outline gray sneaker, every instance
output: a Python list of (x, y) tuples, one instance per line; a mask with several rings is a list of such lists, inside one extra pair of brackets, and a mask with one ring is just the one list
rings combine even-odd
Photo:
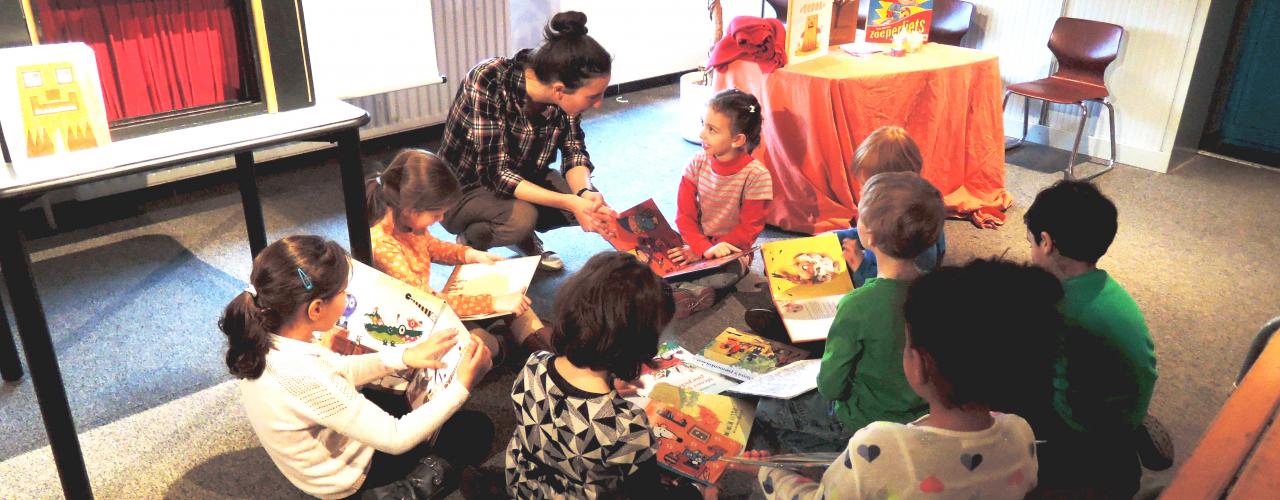
[(564, 265), (563, 261), (554, 251), (550, 251), (545, 249), (541, 240), (536, 234), (531, 234), (529, 239), (512, 246), (514, 250), (526, 256), (532, 256), (537, 255), (541, 257), (539, 264), (539, 269), (547, 271), (560, 271), (564, 269)]

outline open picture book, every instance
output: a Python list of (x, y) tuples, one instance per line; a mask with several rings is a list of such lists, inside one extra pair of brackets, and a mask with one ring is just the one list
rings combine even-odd
[[(487, 294), (495, 297), (516, 293), (525, 294), (537, 270), (541, 256), (528, 256), (503, 260), (490, 264), (467, 264), (456, 266), (443, 288), (444, 293), (456, 293), (468, 295), (478, 295)], [(490, 313), (461, 317), (465, 320), (476, 320), (502, 316), (509, 313)]]
[(667, 251), (684, 245), (682, 238), (663, 215), (652, 198), (619, 213), (604, 237), (616, 250), (633, 254), (643, 263), (647, 264), (659, 275), (665, 278), (669, 278), (689, 273), (716, 268), (731, 262), (754, 249), (745, 249), (741, 252), (720, 258), (701, 260), (691, 263), (678, 264), (670, 259)]
[(821, 235), (766, 243), (761, 248), (765, 273), (771, 294), (785, 328), (792, 342), (805, 342), (825, 339), (834, 320), (837, 306), (841, 298), (854, 289), (849, 268), (844, 259), (839, 239), (833, 232)]
[(705, 484), (714, 484), (728, 465), (719, 458), (739, 456), (745, 448), (754, 419), (755, 407), (753, 403), (721, 395), (713, 395), (680, 388), (667, 384), (660, 384), (651, 390), (649, 401), (645, 409), (653, 433), (657, 441), (657, 462), (662, 468)]
[(641, 387), (633, 402), (643, 406), (650, 391), (660, 383), (709, 394), (732, 393), (782, 399), (790, 399), (816, 388), (817, 371), (821, 360), (805, 360), (807, 352), (743, 332), (731, 327), (726, 329), (696, 354), (672, 342), (664, 343), (652, 363), (642, 370), (639, 382)]
[(440, 359), (447, 367), (437, 370), (412, 370), (385, 378), (377, 384), (395, 390), (403, 390), (411, 406), (416, 408), (429, 400), (452, 380), (462, 351), (471, 341), (466, 328), (456, 314), (442, 299), (391, 277), (358, 261), (352, 260), (351, 277), (346, 290), (347, 300), (346, 307), (335, 328), (322, 334), (317, 341), (332, 351), (343, 355), (359, 355), (391, 349), (402, 349), (451, 330), (459, 332), (458, 343)]

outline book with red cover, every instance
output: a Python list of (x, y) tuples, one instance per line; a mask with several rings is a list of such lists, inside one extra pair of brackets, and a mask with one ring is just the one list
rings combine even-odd
[(691, 264), (678, 264), (669, 258), (668, 251), (683, 246), (683, 240), (663, 215), (651, 198), (620, 213), (604, 237), (616, 250), (630, 253), (636, 256), (641, 262), (649, 265), (655, 273), (665, 278), (669, 278), (689, 273), (716, 268), (733, 261), (754, 249), (749, 249), (720, 258), (700, 260)]
[(895, 34), (899, 32), (919, 32), (924, 34), (926, 41), (930, 31), (933, 13), (933, 0), (871, 0), (866, 29), (866, 42), (873, 43), (891, 43)]

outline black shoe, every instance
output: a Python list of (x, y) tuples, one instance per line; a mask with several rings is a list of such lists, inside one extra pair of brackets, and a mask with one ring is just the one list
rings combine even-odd
[(770, 309), (757, 308), (747, 310), (744, 314), (744, 319), (749, 328), (758, 335), (771, 339), (785, 342), (789, 342), (789, 337), (786, 332), (785, 327), (780, 316), (777, 311)]
[(546, 271), (560, 271), (564, 269), (564, 264), (561, 258), (553, 251), (546, 250), (540, 238), (534, 233), (527, 239), (511, 247), (515, 250), (526, 256), (540, 256), (539, 269)]
[(1147, 469), (1154, 471), (1163, 471), (1173, 466), (1175, 455), (1173, 442), (1171, 436), (1158, 419), (1152, 415), (1148, 414), (1143, 423), (1135, 432), (1135, 444), (1142, 466)]

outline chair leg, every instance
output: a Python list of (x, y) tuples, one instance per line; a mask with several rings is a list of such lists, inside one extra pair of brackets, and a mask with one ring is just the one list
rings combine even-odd
[(1114, 108), (1112, 104), (1105, 99), (1099, 101), (1108, 109), (1109, 119), (1110, 145), (1110, 161), (1105, 169), (1098, 174), (1100, 174), (1113, 169), (1116, 162), (1117, 146), (1116, 140)]
[(1078, 125), (1077, 132), (1071, 153), (1068, 168), (1065, 172), (1065, 178), (1072, 180), (1076, 179), (1074, 172), (1079, 145), (1081, 141), (1084, 127), (1086, 123), (1088, 115), (1088, 110), (1084, 103), (1077, 103), (1080, 108), (1081, 112), (1080, 120)]
[[(1023, 145), (1028, 134), (1029, 108), (1028, 110), (1029, 100), (1028, 96), (1024, 96), (1024, 115), (1023, 130), (1021, 138), (1011, 142), (1006, 142), (1005, 147), (1006, 150), (1012, 149)], [(1002, 105), (1002, 110), (1006, 108), (1009, 97), (1013, 95), (1012, 91), (1006, 90)]]

